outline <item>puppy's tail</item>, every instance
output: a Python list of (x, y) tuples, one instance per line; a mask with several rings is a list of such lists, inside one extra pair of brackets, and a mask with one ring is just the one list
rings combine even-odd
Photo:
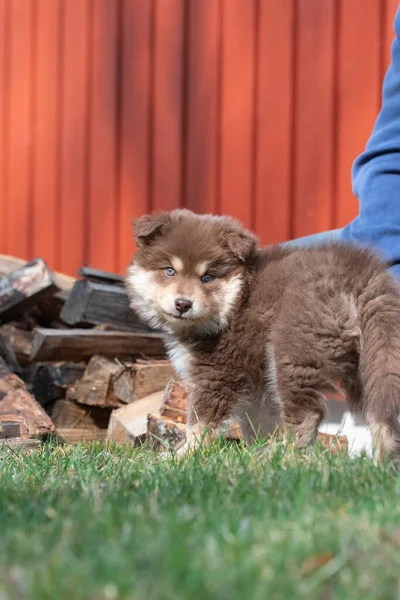
[(400, 427), (398, 419), (400, 412), (400, 292), (392, 276), (385, 272), (381, 272), (371, 278), (366, 288), (359, 298), (358, 314), (361, 331), (359, 373), (363, 399), (363, 410), (371, 431), (379, 458), (388, 455), (400, 457)]

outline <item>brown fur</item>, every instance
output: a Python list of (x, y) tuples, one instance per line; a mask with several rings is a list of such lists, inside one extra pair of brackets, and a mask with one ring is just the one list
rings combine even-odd
[[(245, 230), (234, 220), (224, 217), (198, 216), (186, 210), (158, 215), (148, 215), (136, 221), (135, 232), (138, 249), (126, 282), (134, 308), (152, 325), (164, 332), (171, 356), (180, 373), (188, 378), (193, 385), (189, 423), (218, 429), (223, 421), (232, 416), (240, 419), (246, 438), (251, 442), (257, 433), (264, 435), (272, 431), (280, 417), (294, 429), (300, 446), (314, 439), (325, 412), (324, 395), (340, 378), (352, 411), (364, 414), (369, 424), (380, 456), (387, 454), (398, 457), (400, 453), (400, 427), (398, 421), (400, 406), (400, 295), (398, 286), (383, 264), (371, 251), (348, 244), (332, 243), (314, 248), (290, 249), (274, 246), (258, 249), (256, 237)], [(182, 318), (164, 313), (165, 306), (172, 302), (174, 294), (192, 299), (200, 316), (190, 313)], [(199, 269), (206, 267), (217, 278), (210, 283), (201, 283)], [(180, 269), (170, 281), (162, 271), (174, 262)]]

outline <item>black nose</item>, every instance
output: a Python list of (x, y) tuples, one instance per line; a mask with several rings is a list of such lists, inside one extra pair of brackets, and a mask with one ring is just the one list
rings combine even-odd
[(184, 298), (179, 297), (175, 299), (175, 306), (177, 310), (178, 310), (180, 314), (183, 314), (190, 310), (193, 304), (192, 301), (185, 298)]

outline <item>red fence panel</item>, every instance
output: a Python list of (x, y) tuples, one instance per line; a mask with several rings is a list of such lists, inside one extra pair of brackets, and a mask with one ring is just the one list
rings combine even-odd
[[(342, 2), (340, 9), (340, 29), (338, 33), (337, 60), (336, 66), (337, 78), (336, 107), (336, 134), (337, 138), (335, 183), (336, 187), (336, 195), (334, 227), (342, 227), (352, 219), (357, 210), (357, 199), (353, 196), (349, 182), (349, 175), (354, 159), (363, 149), (373, 126), (380, 104), (380, 89), (378, 84), (381, 77), (383, 38), (382, 25), (382, 3), (378, 0), (353, 0), (349, 2)], [(360, 14), (364, 15), (360, 21)]]
[(92, 3), (93, 9), (91, 16), (91, 67), (89, 135), (90, 142), (89, 151), (89, 229), (88, 233), (89, 237), (88, 259), (91, 265), (113, 271), (116, 267), (117, 212), (118, 207), (116, 170), (117, 166), (117, 118), (119, 107), (117, 103), (117, 47), (118, 35), (117, 28), (119, 3), (106, 0), (97, 0)]
[(149, 208), (156, 210), (178, 208), (182, 203), (183, 116), (184, 112), (183, 96), (184, 74), (184, 14), (185, 0), (154, 0), (154, 35), (152, 93), (152, 128), (151, 185), (149, 201)]
[(121, 55), (120, 77), (121, 81), (120, 146), (119, 163), (119, 190), (118, 269), (123, 270), (129, 262), (133, 249), (132, 221), (146, 212), (148, 208), (150, 161), (150, 107), (151, 97), (150, 93), (151, 75), (152, 22), (153, 14), (151, 2), (139, 2), (135, 0), (124, 0), (123, 4), (121, 37), (119, 42)]
[(8, 170), (8, 130), (7, 126), (8, 116), (8, 107), (9, 85), (7, 63), (9, 47), (7, 14), (5, 0), (0, 0), (0, 236), (3, 252), (6, 248), (7, 226)]
[(59, 46), (62, 39), (61, 32), (61, 0), (37, 0), (34, 31), (36, 51), (34, 68), (35, 80), (33, 99), (34, 105), (34, 123), (35, 139), (33, 159), (33, 189), (32, 254), (45, 256), (52, 265), (58, 260), (57, 239), (59, 223), (58, 218), (60, 195), (59, 184), (60, 174), (59, 170), (60, 162), (60, 113), (58, 109), (61, 102), (61, 88), (60, 84), (61, 70)]
[(300, 0), (296, 3), (295, 64), (294, 164), (293, 169), (293, 235), (299, 237), (330, 228), (332, 224), (333, 190), (334, 127), (334, 118), (335, 104), (334, 100), (335, 34), (337, 2), (333, 0), (325, 0), (321, 3), (317, 0)]
[(186, 150), (184, 157), (184, 194), (186, 207), (199, 213), (206, 212), (217, 213), (219, 208), (219, 177), (220, 129), (221, 71), (221, 4), (215, 0), (189, 0), (188, 5), (187, 38), (186, 106), (185, 110)]
[(221, 104), (220, 211), (238, 218), (247, 227), (252, 227), (254, 172), (255, 159), (254, 150), (254, 111), (255, 65), (256, 0), (222, 0), (222, 32), (221, 83), (222, 87)]
[(61, 56), (61, 100), (59, 108), (60, 115), (60, 179), (59, 183), (60, 207), (57, 236), (58, 252), (59, 259), (55, 266), (62, 271), (74, 274), (88, 256), (88, 232), (89, 190), (88, 186), (89, 170), (89, 114), (90, 50), (90, 0), (62, 0), (63, 8)]
[(352, 162), (364, 147), (380, 107), (382, 78), (389, 62), (397, 0), (33, 0), (29, 2), (0, 0), (0, 252), (27, 258), (40, 254), (56, 269), (75, 274), (81, 264), (124, 272), (133, 249), (131, 220), (147, 211), (185, 206), (196, 211), (232, 214), (257, 231), (264, 244), (347, 224), (357, 211), (357, 201), (352, 194), (350, 173)]
[(293, 145), (294, 76), (295, 54), (295, 7), (292, 0), (261, 0), (258, 18), (257, 68), (255, 129), (256, 143), (255, 207), (255, 230), (264, 242), (278, 243), (288, 239), (291, 235), (292, 181)]
[(8, 48), (8, 61), (10, 93), (7, 99), (5, 126), (8, 139), (8, 179), (7, 186), (8, 196), (5, 200), (7, 204), (7, 225), (6, 238), (3, 242), (6, 251), (15, 255), (28, 256), (32, 251), (32, 213), (33, 179), (34, 115), (34, 93), (35, 81), (33, 36), (34, 30), (34, 13), (35, 5), (30, 2), (13, 2), (12, 0), (6, 3), (9, 21), (6, 25), (9, 29)]

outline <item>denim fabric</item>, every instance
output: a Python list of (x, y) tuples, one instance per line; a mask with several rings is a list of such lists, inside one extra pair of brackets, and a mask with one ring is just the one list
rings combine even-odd
[[(359, 215), (341, 231), (341, 239), (374, 246), (382, 256), (393, 262), (400, 262), (400, 9), (399, 7), (394, 22), (395, 37), (392, 47), (391, 63), (384, 80), (382, 96), (382, 107), (365, 150), (354, 162), (352, 174), (354, 192), (359, 200)], [(400, 265), (395, 265), (393, 272), (400, 278)]]

